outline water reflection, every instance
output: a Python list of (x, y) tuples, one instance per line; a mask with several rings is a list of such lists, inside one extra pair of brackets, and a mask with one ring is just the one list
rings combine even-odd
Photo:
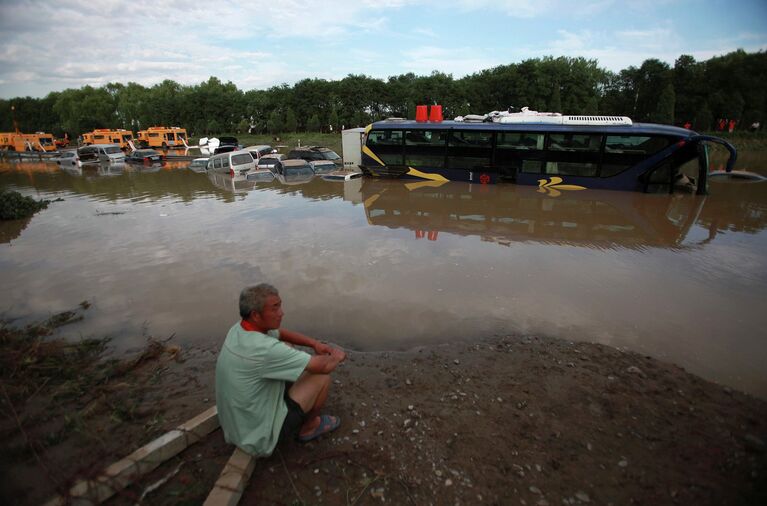
[(361, 191), (369, 224), (395, 228), (402, 227), (414, 231), (415, 237), (436, 240), (441, 232), (479, 236), (483, 240), (507, 246), (514, 242), (534, 241), (544, 243), (570, 244), (593, 247), (624, 247), (633, 248), (649, 246), (675, 247), (680, 245), (701, 211), (706, 198), (683, 195), (658, 195), (650, 197), (641, 194), (609, 191), (574, 192), (553, 198), (530, 187), (447, 183), (439, 185), (398, 184), (365, 178)]
[(50, 164), (0, 164), (0, 186), (40, 198), (64, 198), (24, 223), (0, 222), (0, 265), (0, 313), (30, 318), (43, 317), (88, 299), (94, 303), (86, 319), (66, 329), (79, 335), (110, 335), (117, 350), (141, 344), (143, 328), (160, 337), (175, 334), (181, 343), (216, 344), (236, 317), (236, 297), (242, 285), (268, 279), (279, 287), (286, 305), (286, 325), (361, 350), (390, 349), (512, 332), (540, 333), (568, 339), (596, 341), (625, 347), (681, 364), (700, 375), (767, 396), (765, 325), (767, 317), (761, 306), (767, 291), (767, 184), (712, 183), (710, 196), (654, 195), (603, 191), (562, 192), (557, 198), (528, 187), (444, 184), (358, 179), (344, 183), (314, 178), (292, 186), (281, 182), (211, 177), (188, 170), (182, 163), (149, 174), (140, 168), (64, 170)]

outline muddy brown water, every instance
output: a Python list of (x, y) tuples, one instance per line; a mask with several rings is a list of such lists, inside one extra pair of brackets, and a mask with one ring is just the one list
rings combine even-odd
[[(431, 343), (470, 340), (505, 333), (527, 333), (609, 344), (673, 362), (701, 376), (767, 398), (767, 312), (764, 305), (767, 292), (767, 183), (711, 183), (710, 195), (652, 195), (594, 190), (539, 193), (536, 188), (506, 185), (441, 184), (363, 179), (341, 184), (324, 180), (255, 182), (194, 173), (179, 162), (163, 168), (119, 167), (63, 171), (53, 163), (0, 163), (0, 187), (38, 198), (63, 199), (28, 220), (0, 223), (0, 313), (21, 323), (68, 309), (85, 299), (92, 303), (85, 320), (61, 330), (68, 336), (110, 336), (116, 354), (141, 346), (146, 336), (172, 337), (176, 343), (217, 348), (229, 326), (237, 320), (237, 295), (244, 285), (268, 280), (280, 289), (286, 313), (283, 325), (360, 351), (403, 349)], [(750, 170), (767, 175), (767, 153), (741, 153)]]

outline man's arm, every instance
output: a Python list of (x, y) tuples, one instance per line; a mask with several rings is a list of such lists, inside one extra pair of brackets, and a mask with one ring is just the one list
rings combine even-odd
[(307, 372), (318, 374), (328, 374), (334, 370), (345, 358), (345, 354), (342, 350), (335, 348), (331, 348), (330, 354), (324, 355), (315, 355), (311, 357), (305, 369)]
[(309, 347), (315, 350), (318, 355), (330, 355), (334, 348), (326, 344), (295, 331), (291, 331), (286, 329), (279, 329), (280, 340), (300, 346)]

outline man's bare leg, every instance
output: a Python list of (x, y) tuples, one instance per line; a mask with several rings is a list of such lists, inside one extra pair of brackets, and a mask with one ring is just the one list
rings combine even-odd
[(320, 423), (319, 411), (324, 405), (328, 397), (330, 382), (330, 375), (326, 374), (317, 374), (304, 372), (292, 386), (289, 391), (289, 395), (302, 409), (307, 414), (306, 421), (299, 430), (299, 435), (306, 435), (315, 430)]

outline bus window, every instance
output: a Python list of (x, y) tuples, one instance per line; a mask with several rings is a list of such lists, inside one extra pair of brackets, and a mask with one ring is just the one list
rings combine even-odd
[(525, 132), (498, 132), (496, 139), (495, 164), (502, 178), (514, 180), (518, 172), (533, 173), (543, 173), (544, 143), (545, 135), (541, 133)]
[(497, 147), (520, 150), (542, 150), (544, 143), (544, 134), (533, 133), (503, 132), (499, 132), (497, 136)]
[(405, 132), (405, 165), (415, 168), (444, 168), (445, 164), (445, 152), (446, 140), (449, 132), (446, 130), (411, 130)]
[(669, 145), (669, 139), (664, 137), (638, 136), (607, 136), (605, 144), (605, 153), (636, 154), (640, 154), (647, 155), (656, 153)]
[(548, 149), (552, 151), (585, 152), (598, 152), (601, 147), (602, 135), (576, 134), (567, 133), (557, 134), (551, 133), (549, 137)]
[(546, 174), (555, 175), (565, 175), (576, 176), (593, 177), (597, 175), (598, 164), (594, 163), (550, 161), (546, 163)]
[(402, 131), (396, 130), (374, 130), (369, 133), (367, 143), (368, 146), (375, 147), (385, 145), (402, 145)]
[(406, 146), (438, 146), (443, 147), (449, 131), (413, 130), (405, 132), (405, 142)]
[(610, 163), (603, 163), (601, 167), (600, 176), (603, 177), (611, 177), (620, 173), (626, 170), (632, 166), (632, 164)]
[(366, 144), (386, 165), (399, 166), (403, 165), (403, 132), (400, 130), (372, 130), (368, 135)]
[(472, 170), (486, 170), (491, 166), (492, 144), (492, 133), (477, 131), (453, 131), (448, 142), (448, 154), (447, 159), (449, 168)]
[(514, 162), (514, 167), (521, 172), (539, 174), (543, 174), (543, 162), (539, 160), (519, 160)]

